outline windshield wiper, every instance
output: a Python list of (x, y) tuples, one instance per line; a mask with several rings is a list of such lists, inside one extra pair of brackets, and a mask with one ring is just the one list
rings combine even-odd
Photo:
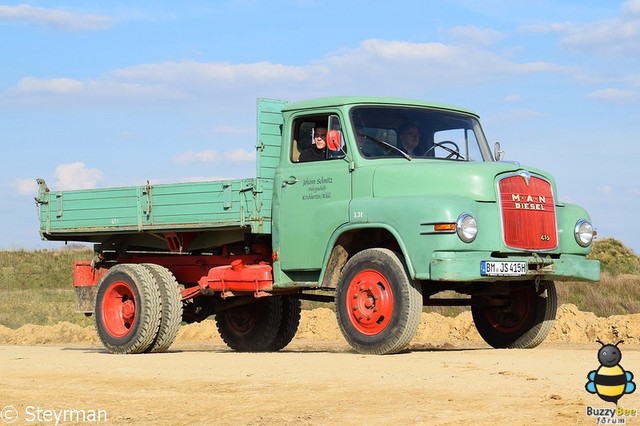
[(398, 152), (408, 160), (411, 161), (412, 157), (408, 154), (399, 148), (387, 142), (368, 135), (364, 133), (364, 137), (375, 142)]

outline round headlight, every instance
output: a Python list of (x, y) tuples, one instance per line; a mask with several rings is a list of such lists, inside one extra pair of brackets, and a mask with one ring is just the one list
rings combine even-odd
[(457, 234), (462, 241), (469, 243), (475, 240), (478, 231), (476, 219), (470, 214), (466, 213), (462, 213), (458, 218), (456, 222), (456, 230)]
[(590, 245), (594, 237), (594, 230), (590, 222), (584, 219), (580, 219), (576, 224), (574, 229), (574, 233), (576, 241), (580, 246), (585, 247)]

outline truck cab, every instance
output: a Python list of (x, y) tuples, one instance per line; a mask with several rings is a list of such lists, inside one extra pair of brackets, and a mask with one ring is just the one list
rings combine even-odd
[[(336, 305), (343, 333), (354, 347), (364, 346), (362, 335), (383, 333), (390, 310), (379, 309), (385, 292), (392, 293), (392, 279), (381, 276), (354, 273), (351, 283), (346, 283), (344, 270), (356, 255), (365, 256), (364, 265), (399, 261), (408, 281), (420, 294), (420, 304), (469, 304), (481, 334), (492, 346), (536, 346), (548, 331), (556, 308), (554, 280), (599, 280), (599, 263), (585, 258), (594, 235), (587, 212), (579, 207), (559, 202), (553, 178), (541, 170), (511, 162), (497, 161), (485, 138), (477, 115), (470, 111), (445, 105), (395, 99), (333, 98), (284, 105), (283, 149), (274, 183), (273, 249), (279, 261), (274, 263), (275, 280), (283, 285), (308, 285), (337, 290)], [(328, 129), (324, 156), (311, 162), (299, 162), (299, 151), (312, 148), (314, 126)], [(431, 297), (448, 289), (463, 295), (464, 299), (438, 299)], [(386, 290), (360, 290), (362, 281)], [(363, 303), (347, 303), (343, 295)]]

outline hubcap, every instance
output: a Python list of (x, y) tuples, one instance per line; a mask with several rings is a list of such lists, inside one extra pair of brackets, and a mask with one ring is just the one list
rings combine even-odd
[(393, 311), (393, 295), (389, 284), (385, 277), (380, 272), (373, 270), (366, 270), (357, 274), (350, 283), (348, 288), (346, 304), (349, 310), (349, 317), (354, 327), (360, 332), (366, 335), (374, 335), (379, 333), (385, 329), (391, 319)]
[(239, 336), (248, 334), (255, 328), (257, 321), (258, 314), (257, 313), (257, 306), (252, 306), (250, 307), (242, 307), (236, 310), (232, 313), (227, 314), (226, 317), (227, 322), (234, 334)]
[(506, 305), (498, 307), (486, 309), (485, 314), (491, 325), (497, 330), (501, 332), (512, 332), (516, 331), (526, 324), (529, 318), (532, 307), (532, 299), (530, 291), (526, 289), (522, 289), (511, 292), (507, 299)]
[(134, 293), (131, 287), (125, 282), (119, 281), (111, 284), (105, 292), (102, 304), (102, 321), (107, 331), (115, 338), (121, 338), (126, 336), (132, 329), (136, 319), (136, 302)]

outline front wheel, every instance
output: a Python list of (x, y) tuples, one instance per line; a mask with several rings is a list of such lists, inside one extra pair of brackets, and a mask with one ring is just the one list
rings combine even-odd
[(361, 251), (352, 257), (345, 265), (336, 292), (336, 315), (342, 334), (350, 345), (360, 353), (371, 354), (386, 354), (397, 353), (404, 349), (416, 333), (420, 320), (422, 308), (421, 285), (408, 277), (403, 262), (395, 252), (381, 248), (374, 248)]
[(495, 348), (533, 348), (542, 343), (552, 329), (557, 310), (557, 294), (553, 281), (542, 281), (538, 284), (530, 283), (514, 284), (506, 296), (472, 296), (472, 315), (476, 328), (481, 336), (487, 343)]

